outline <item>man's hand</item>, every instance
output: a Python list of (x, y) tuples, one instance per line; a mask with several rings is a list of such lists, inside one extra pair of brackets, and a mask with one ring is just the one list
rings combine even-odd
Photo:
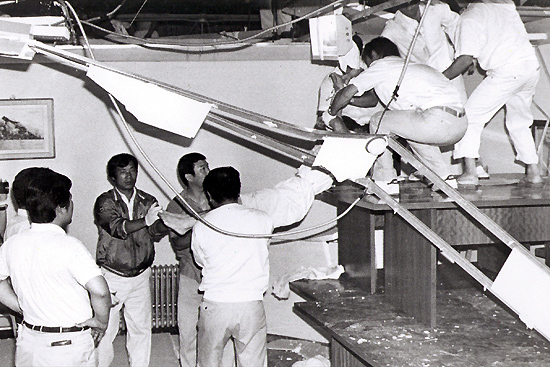
[(331, 73), (329, 76), (333, 83), (334, 89), (337, 91), (345, 87), (347, 83), (349, 80), (347, 82), (345, 81), (343, 76), (340, 75), (335, 73)]
[(188, 230), (192, 228), (197, 221), (196, 219), (186, 214), (178, 214), (166, 212), (160, 212), (159, 216), (166, 226), (170, 228), (180, 235), (185, 234)]
[(94, 341), (94, 345), (96, 348), (103, 337), (107, 328), (108, 323), (103, 323), (94, 317), (76, 325), (76, 326), (80, 327), (89, 326), (91, 329), (91, 333)]
[(155, 221), (159, 219), (159, 213), (161, 213), (163, 209), (162, 208), (159, 204), (155, 202), (149, 209), (145, 216), (145, 223), (147, 226), (151, 226)]

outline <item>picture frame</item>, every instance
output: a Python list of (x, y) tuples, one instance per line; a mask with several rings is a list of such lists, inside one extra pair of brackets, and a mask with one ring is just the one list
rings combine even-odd
[(53, 99), (43, 98), (37, 98), (35, 99), (12, 99), (0, 100), (0, 160), (17, 159), (55, 158), (54, 130), (53, 107)]

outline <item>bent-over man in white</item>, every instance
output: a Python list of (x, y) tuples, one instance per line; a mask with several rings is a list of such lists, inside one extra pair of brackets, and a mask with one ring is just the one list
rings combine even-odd
[[(331, 106), (331, 114), (334, 115), (354, 97), (369, 92), (375, 94), (382, 104), (389, 105), (388, 111), (376, 113), (371, 119), (370, 126), (371, 133), (387, 134), (392, 133), (406, 139), (417, 155), (421, 157), (434, 172), (444, 179), (448, 178), (452, 173), (451, 165), (443, 159), (439, 146), (451, 145), (461, 139), (466, 129), (467, 123), (464, 113), (461, 95), (457, 88), (439, 72), (427, 65), (410, 63), (405, 74), (397, 94), (397, 98), (391, 99), (406, 61), (400, 57), (396, 45), (386, 38), (378, 37), (366, 44), (363, 55), (364, 60), (369, 68), (350, 81), (349, 85), (341, 89), (336, 95)], [(397, 176), (392, 166), (391, 154), (387, 151), (375, 162), (374, 180), (389, 181)]]

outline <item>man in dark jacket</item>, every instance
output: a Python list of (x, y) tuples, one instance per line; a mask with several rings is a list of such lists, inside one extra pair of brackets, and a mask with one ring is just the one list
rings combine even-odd
[(96, 262), (101, 268), (113, 297), (113, 307), (110, 313), (109, 326), (98, 348), (98, 361), (100, 367), (108, 367), (113, 359), (113, 343), (118, 331), (120, 310), (124, 306), (124, 316), (127, 327), (127, 348), (131, 367), (149, 366), (151, 347), (151, 310), (150, 267), (153, 262), (155, 253), (154, 242), (158, 241), (169, 232), (159, 219), (158, 214), (162, 209), (154, 197), (135, 187), (138, 169), (137, 159), (133, 155), (123, 153), (113, 156), (107, 164), (108, 179), (114, 188), (100, 195), (96, 201), (94, 208), (94, 216), (99, 234), (96, 256)]

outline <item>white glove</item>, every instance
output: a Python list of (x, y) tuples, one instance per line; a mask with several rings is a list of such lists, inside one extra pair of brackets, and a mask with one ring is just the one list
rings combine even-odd
[(158, 203), (154, 203), (149, 209), (145, 216), (145, 222), (147, 226), (151, 226), (155, 221), (159, 219), (159, 213), (161, 213), (163, 209), (162, 208)]
[(310, 182), (313, 188), (314, 195), (316, 195), (328, 189), (332, 186), (333, 182), (332, 177), (318, 170), (313, 169), (310, 167), (302, 165), (297, 169), (297, 173), (296, 175)]

